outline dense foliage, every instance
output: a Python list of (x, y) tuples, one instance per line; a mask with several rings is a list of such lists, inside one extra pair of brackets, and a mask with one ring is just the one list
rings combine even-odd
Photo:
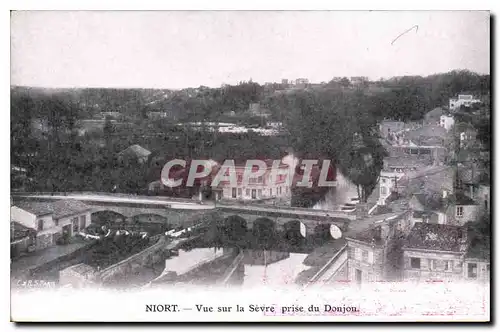
[[(449, 73), (422, 77), (400, 77), (354, 87), (346, 78), (318, 86), (309, 86), (305, 89), (287, 89), (280, 84), (262, 86), (251, 81), (232, 86), (191, 88), (178, 91), (146, 89), (85, 89), (49, 90), (15, 87), (11, 90), (11, 124), (12, 164), (27, 169), (27, 178), (33, 179), (24, 183), (12, 182), (13, 186), (27, 190), (62, 191), (78, 190), (138, 192), (146, 188), (148, 182), (158, 179), (159, 171), (167, 159), (176, 158), (248, 159), (253, 158), (280, 158), (290, 146), (302, 157), (334, 159), (343, 173), (359, 186), (362, 198), (367, 198), (375, 185), (385, 152), (378, 140), (376, 123), (382, 119), (420, 120), (433, 107), (447, 105), (449, 98), (466, 91), (482, 97), (489, 96), (490, 78), (466, 71), (454, 71)], [(282, 122), (287, 130), (286, 136), (264, 137), (254, 133), (224, 134), (213, 132), (204, 127), (197, 132), (188, 126), (177, 126), (178, 122), (215, 120), (243, 124), (262, 124), (263, 120), (247, 111), (250, 103), (258, 103), (272, 114), (269, 119)], [(120, 164), (117, 159), (117, 153), (133, 144), (138, 144), (153, 152), (147, 164)], [(91, 118), (103, 111), (119, 112), (124, 117), (116, 122), (107, 117), (101, 131), (78, 135), (79, 121)], [(479, 139), (486, 144), (491, 140), (488, 120), (481, 120), (474, 124), (479, 130)], [(157, 120), (148, 118), (148, 113), (154, 111), (166, 112), (168, 116)]]

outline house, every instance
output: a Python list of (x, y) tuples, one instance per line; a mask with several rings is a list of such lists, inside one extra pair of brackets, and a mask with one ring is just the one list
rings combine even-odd
[(152, 112), (148, 112), (147, 115), (148, 118), (154, 120), (163, 119), (168, 117), (168, 112), (162, 111), (150, 111)]
[(450, 115), (441, 115), (439, 125), (444, 128), (448, 131), (454, 126), (455, 122), (454, 117)]
[(249, 104), (248, 113), (252, 116), (256, 116), (260, 117), (267, 118), (272, 115), (268, 109), (264, 108), (259, 104), (261, 103), (251, 103)]
[(11, 233), (10, 237), (11, 249), (11, 258), (15, 258), (20, 256), (24, 254), (35, 250), (36, 240), (36, 230), (32, 228), (27, 227), (16, 221), (11, 221)]
[(354, 77), (350, 77), (350, 81), (353, 86), (360, 86), (365, 84), (369, 82), (368, 77), (360, 76), (352, 76)]
[(392, 214), (388, 217), (380, 216), (376, 216), (375, 219), (380, 219), (367, 229), (346, 235), (348, 250), (348, 279), (359, 284), (368, 282), (394, 280), (399, 278), (399, 263), (401, 254), (398, 248), (400, 242), (410, 230), (410, 215), (406, 212), (396, 214)]
[(129, 161), (134, 160), (141, 164), (143, 164), (147, 163), (148, 159), (151, 154), (152, 153), (148, 150), (136, 144), (136, 145), (129, 146), (128, 148), (118, 153), (118, 158), (121, 162), (125, 162)]
[(290, 184), (285, 174), (281, 174), (289, 171), (289, 165), (281, 163), (279, 166), (279, 172), (274, 183), (272, 183), (271, 174), (273, 162), (272, 160), (265, 160), (267, 168), (263, 176), (259, 176), (258, 178), (249, 178), (249, 182), (247, 185), (243, 185), (243, 174), (247, 168), (245, 164), (235, 164), (235, 168), (228, 169), (226, 175), (229, 175), (229, 171), (233, 171), (236, 173), (237, 185), (233, 188), (229, 182), (230, 181), (221, 181), (216, 189), (220, 198), (230, 200), (241, 200), (245, 201), (260, 200), (289, 200), (291, 196)]
[(401, 121), (391, 120), (382, 120), (379, 125), (379, 129), (380, 133), (383, 138), (387, 138), (392, 137), (392, 134), (402, 131), (405, 127), (405, 123)]
[(58, 241), (75, 235), (91, 224), (91, 208), (82, 202), (75, 200), (61, 200), (56, 202), (40, 202), (24, 201), (15, 203), (11, 208), (11, 220), (36, 231), (36, 250), (40, 250), (55, 245)]
[(467, 232), (465, 228), (451, 225), (424, 223), (418, 223), (415, 224), (406, 239), (402, 248), (404, 261), (403, 266), (404, 281), (425, 280), (462, 280), (464, 272), (463, 261), (467, 248)]
[(418, 170), (430, 164), (428, 160), (424, 158), (420, 158), (419, 156), (404, 155), (399, 157), (388, 157), (384, 158), (384, 166), (379, 177), (379, 202), (383, 205), (386, 198), (390, 196), (393, 188), (397, 186), (399, 180), (406, 176), (410, 176)]
[(469, 107), (476, 103), (480, 103), (482, 101), (473, 97), (475, 96), (471, 95), (468, 95), (462, 94), (457, 96), (459, 97), (457, 98), (450, 98), (449, 103), (449, 108), (450, 110), (454, 110), (459, 108), (462, 106)]
[(120, 112), (114, 111), (108, 111), (104, 112), (100, 112), (100, 115), (101, 119), (111, 118), (112, 119), (120, 119), (122, 115)]
[(489, 248), (480, 248), (471, 241), (475, 234), (469, 227), (423, 223), (416, 223), (405, 240), (402, 248), (404, 260), (403, 274), (405, 281), (433, 280), (448, 281), (478, 281), (490, 281)]
[(461, 226), (470, 221), (474, 221), (478, 218), (480, 210), (478, 204), (470, 198), (459, 192), (453, 194), (449, 194), (445, 191), (441, 194), (436, 192), (432, 193), (420, 193), (414, 194), (410, 201), (410, 208), (413, 212), (413, 222), (435, 223), (439, 224), (456, 225)]

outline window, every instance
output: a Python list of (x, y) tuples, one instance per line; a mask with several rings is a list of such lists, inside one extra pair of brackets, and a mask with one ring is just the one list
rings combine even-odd
[(468, 278), (477, 278), (477, 264), (475, 263), (468, 263)]
[(80, 230), (84, 230), (86, 227), (86, 216), (80, 216)]
[(256, 190), (254, 189), (252, 189), (251, 195), (252, 199), (256, 199)]
[(410, 258), (410, 262), (411, 268), (420, 269), (421, 261), (420, 263), (420, 258)]
[(269, 195), (272, 196), (273, 192), (272, 188), (270, 189), (269, 190)]
[(236, 188), (232, 188), (232, 198), (236, 198)]
[(362, 261), (364, 262), (368, 262), (368, 251), (364, 250), (362, 250)]
[(382, 178), (381, 181), (381, 183), (384, 183), (382, 184), (386, 183), (386, 179), (384, 178)]
[(77, 233), (79, 230), (78, 225), (79, 227), (78, 222), (78, 217), (74, 217), (76, 218), (72, 218), (71, 221), (73, 233)]
[(450, 271), (452, 270), (453, 262), (454, 261), (445, 260), (444, 263), (444, 271)]
[(485, 194), (484, 200), (484, 204), (486, 211), (488, 208), (488, 196), (489, 195)]
[(437, 261), (434, 259), (430, 259), (428, 260), (429, 266), (429, 268), (432, 272), (432, 270), (436, 270)]
[(456, 216), (459, 217), (463, 217), (463, 206), (457, 206), (456, 209)]
[(381, 189), (381, 193), (382, 195), (386, 195), (387, 193), (387, 188), (382, 186), (380, 187)]
[(242, 195), (242, 188), (238, 188), (238, 196), (241, 197)]
[(263, 182), (263, 178), (264, 177), (260, 176), (258, 178), (258, 183), (262, 183)]
[(246, 189), (246, 196), (250, 196), (250, 189)]
[(262, 189), (258, 189), (257, 193), (258, 195), (258, 197), (262, 197)]
[(44, 228), (44, 221), (42, 220), (38, 220), (37, 223), (37, 231), (42, 231)]

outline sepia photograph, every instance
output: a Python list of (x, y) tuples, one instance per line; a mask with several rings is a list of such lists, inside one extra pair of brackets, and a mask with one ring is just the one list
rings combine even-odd
[(12, 10), (10, 20), (10, 321), (20, 322), (490, 322), (491, 210), (491, 145), (492, 138), (490, 56), (490, 11), (201, 11), (42, 11)]

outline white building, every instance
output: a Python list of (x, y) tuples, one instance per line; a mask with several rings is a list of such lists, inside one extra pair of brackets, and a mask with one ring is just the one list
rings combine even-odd
[(64, 236), (73, 236), (90, 225), (91, 221), (91, 208), (82, 202), (75, 200), (63, 200), (55, 202), (19, 202), (11, 207), (11, 220), (19, 223), (26, 227), (36, 230), (36, 250), (38, 250), (55, 245), (58, 239)]
[(236, 165), (233, 170), (235, 171), (237, 181), (236, 186), (231, 186), (230, 181), (223, 181), (219, 184), (218, 189), (221, 193), (221, 198), (229, 200), (242, 200), (247, 201), (267, 199), (286, 199), (291, 197), (290, 185), (287, 181), (286, 177), (283, 173), (288, 172), (290, 166), (282, 163), (279, 167), (279, 171), (273, 184), (271, 177), (272, 161), (266, 161), (267, 169), (263, 175), (256, 178), (250, 178), (248, 184), (244, 185), (243, 182), (243, 176), (246, 169), (245, 165)]
[(479, 103), (482, 102), (478, 99), (476, 99), (471, 95), (459, 95), (458, 98), (450, 98), (449, 103), (449, 109), (451, 110), (459, 108), (463, 105), (464, 106), (469, 107), (475, 103)]
[(455, 121), (453, 117), (449, 115), (442, 115), (440, 118), (440, 126), (444, 128), (448, 131), (452, 128), (455, 123)]

